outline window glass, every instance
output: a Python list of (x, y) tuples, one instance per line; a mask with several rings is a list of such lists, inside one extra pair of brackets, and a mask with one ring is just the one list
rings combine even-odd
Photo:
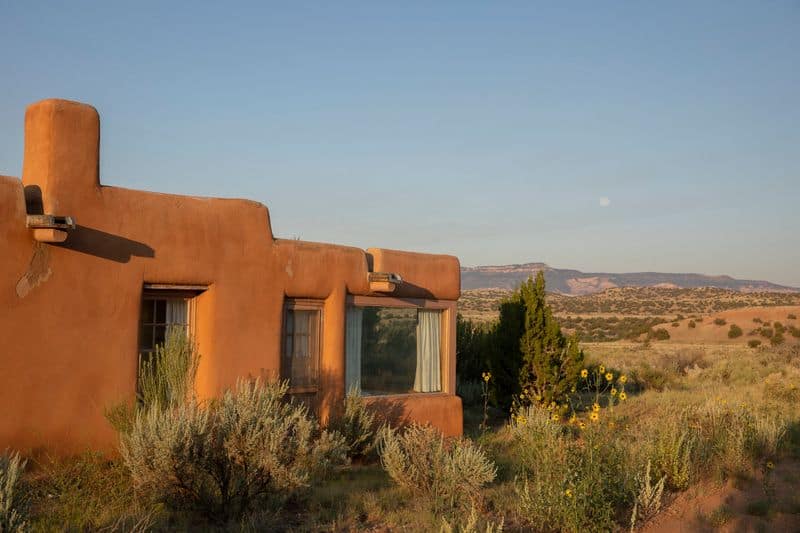
[(289, 380), (290, 389), (315, 389), (318, 385), (318, 372), (320, 348), (320, 333), (321, 311), (317, 309), (307, 309), (290, 304), (286, 309), (285, 316), (283, 351), (281, 369), (281, 378)]
[[(412, 308), (374, 307), (360, 307), (348, 312), (347, 339), (347, 373), (348, 387), (357, 386), (365, 395), (398, 394), (441, 391), (440, 369), (441, 365), (441, 311)], [(360, 368), (360, 372), (354, 373), (354, 367)]]

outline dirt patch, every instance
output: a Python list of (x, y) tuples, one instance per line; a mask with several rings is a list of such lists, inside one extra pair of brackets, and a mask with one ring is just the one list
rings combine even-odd
[(765, 473), (757, 472), (752, 479), (729, 481), (723, 485), (703, 484), (680, 494), (667, 504), (666, 508), (641, 530), (650, 533), (697, 532), (718, 531), (734, 533), (742, 532), (779, 531), (793, 532), (800, 531), (800, 464), (796, 461), (786, 461), (776, 465), (765, 480)]

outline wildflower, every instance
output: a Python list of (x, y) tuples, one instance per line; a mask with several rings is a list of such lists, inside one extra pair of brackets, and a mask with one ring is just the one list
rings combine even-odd
[(586, 369), (582, 369), (580, 374), (582, 378), (587, 378), (588, 376), (588, 370)]
[(585, 429), (586, 425), (585, 422), (580, 422), (579, 424), (579, 428), (581, 429)]
[(565, 490), (565, 495), (567, 498), (571, 498), (573, 497), (573, 493), (571, 489), (569, 489), (569, 488)]
[(525, 398), (525, 394), (523, 393), (520, 394), (520, 399), (524, 399)]
[(619, 382), (624, 384), (625, 383), (627, 382), (627, 376), (623, 374), (619, 378)]
[(491, 373), (489, 372), (483, 372), (482, 375), (484, 382), (488, 382), (491, 378)]
[(627, 398), (627, 396), (625, 392), (623, 392), (619, 394), (619, 396), (620, 400), (625, 401)]
[(774, 469), (774, 463), (771, 461), (767, 461), (766, 466), (767, 469), (770, 470)]
[(600, 365), (598, 369), (600, 374), (606, 373), (605, 372), (605, 367), (602, 365)]
[(597, 412), (600, 410), (600, 406), (599, 404), (595, 402), (592, 406), (592, 410), (593, 412)]
[(569, 424), (573, 424), (576, 423), (577, 419), (575, 414), (573, 414), (569, 419)]
[(554, 413), (551, 418), (554, 422), (558, 422), (560, 419), (560, 417), (558, 413)]
[(597, 422), (599, 419), (599, 414), (596, 412), (592, 412), (590, 415), (590, 420), (594, 422)]
[(618, 392), (617, 389), (612, 387), (611, 391), (610, 392), (611, 396), (616, 396), (617, 392)]
[(610, 372), (605, 374), (605, 377), (608, 382), (611, 382), (613, 379), (613, 374)]

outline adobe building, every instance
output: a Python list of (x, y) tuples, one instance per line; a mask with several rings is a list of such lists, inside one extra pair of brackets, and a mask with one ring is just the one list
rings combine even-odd
[(340, 405), (346, 390), (355, 387), (378, 409), (393, 410), (407, 420), (429, 422), (450, 436), (462, 433), (462, 405), (455, 393), (455, 337), (456, 303), (461, 291), (458, 258), (373, 248), (367, 249), (273, 238), (268, 209), (258, 202), (161, 194), (101, 185), (99, 177), (99, 115), (91, 106), (63, 100), (43, 100), (26, 109), (23, 178), (0, 177), (0, 448), (76, 453), (87, 449), (114, 450), (118, 438), (103, 415), (106, 408), (135, 398), (139, 360), (149, 355), (171, 326), (185, 328), (196, 341), (201, 358), (196, 387), (200, 398), (214, 397), (243, 377), (289, 378), (292, 392), (312, 404), (324, 422)]

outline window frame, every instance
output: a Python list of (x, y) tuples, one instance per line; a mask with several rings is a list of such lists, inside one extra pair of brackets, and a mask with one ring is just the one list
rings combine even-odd
[[(281, 332), (279, 375), (281, 380), (288, 380), (289, 384), (288, 394), (317, 394), (320, 390), (320, 368), (323, 352), (324, 302), (319, 300), (300, 298), (286, 298), (283, 306)], [(287, 331), (288, 317), (290, 311), (314, 311), (318, 313), (317, 337), (316, 341), (317, 351), (313, 354), (315, 372), (314, 379), (315, 385), (307, 386), (293, 386), (291, 382), (291, 369), (285, 369), (287, 341), (288, 335)]]
[(406, 298), (386, 296), (372, 296), (348, 295), (346, 299), (346, 306), (363, 307), (410, 308), (440, 311), (440, 391), (376, 394), (365, 396), (365, 398), (405, 398), (438, 395), (455, 395), (455, 325), (454, 321), (457, 311), (457, 305), (456, 301), (418, 298)]
[[(146, 302), (152, 302), (158, 300), (181, 299), (186, 300), (187, 310), (186, 327), (187, 337), (194, 337), (196, 322), (196, 297), (201, 293), (196, 290), (188, 290), (181, 288), (167, 288), (167, 285), (159, 285), (157, 289), (146, 284), (141, 293), (138, 322), (137, 351), (139, 364), (141, 364), (142, 354), (153, 354), (156, 348), (155, 337), (153, 340), (152, 347), (148, 349), (142, 349), (142, 327), (146, 326), (154, 328), (163, 325), (159, 322), (145, 323), (142, 320), (142, 315), (143, 307)], [(155, 319), (155, 309), (154, 311), (154, 321)]]

